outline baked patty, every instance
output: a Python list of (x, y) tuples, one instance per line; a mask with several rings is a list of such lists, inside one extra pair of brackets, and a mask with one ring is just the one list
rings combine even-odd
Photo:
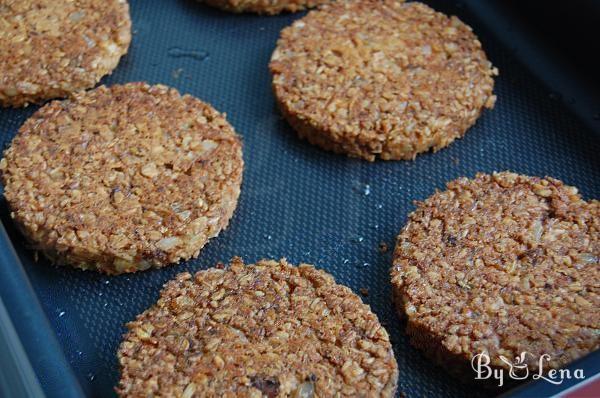
[(34, 113), (20, 129), (0, 163), (0, 169), (5, 195), (16, 223), (35, 247), (57, 263), (114, 274), (159, 267), (198, 255), (208, 239), (217, 235), (228, 223), (236, 206), (241, 184), (243, 164), (241, 141), (224, 117), (207, 104), (189, 95), (182, 96), (175, 90), (160, 85), (150, 86), (144, 83), (129, 83), (76, 94), (69, 100), (51, 102)]
[(307, 8), (312, 8), (324, 3), (331, 1), (329, 0), (200, 0), (209, 5), (227, 11), (236, 13), (249, 12), (272, 15), (284, 12), (295, 12), (303, 10)]
[(0, 106), (22, 106), (52, 98), (65, 97), (74, 92), (92, 87), (104, 76), (111, 73), (116, 67), (121, 57), (126, 54), (131, 40), (131, 23), (128, 4), (125, 0), (79, 0), (75, 1), (59, 0), (7, 0), (0, 4), (0, 86)]
[(479, 41), (470, 28), (455, 17), (449, 17), (417, 2), (404, 3), (396, 0), (361, 0), (334, 2), (312, 12), (283, 30), (270, 62), (275, 96), (285, 118), (301, 137), (327, 150), (367, 159), (413, 159), (417, 154), (431, 149), (438, 150), (460, 137), (473, 125), (485, 107), (491, 108), (496, 100), (492, 92), (496, 70), (487, 59)]
[(449, 183), (446, 191), (438, 192), (419, 204), (398, 238), (391, 275), (394, 293), (400, 314), (408, 319), (407, 331), (413, 344), (424, 351), (449, 370), (473, 378), (470, 361), (478, 353), (487, 353), (494, 367), (509, 369), (502, 357), (514, 364), (524, 351), (529, 372), (537, 372), (541, 355), (546, 354), (550, 357), (543, 360), (544, 369), (558, 368), (598, 348), (600, 343), (600, 202), (582, 200), (576, 188), (565, 185), (556, 179), (531, 177), (504, 172), (491, 175), (479, 174), (473, 179), (461, 178)]
[(254, 265), (244, 265), (241, 259), (235, 257), (228, 267), (217, 267), (191, 275), (185, 272), (164, 286), (158, 302), (127, 325), (129, 330), (117, 353), (121, 367), (121, 377), (117, 391), (120, 396), (243, 397), (304, 397), (363, 396), (392, 397), (396, 389), (398, 370), (388, 335), (370, 309), (349, 288), (336, 284), (332, 276), (307, 264), (292, 266), (284, 260), (276, 261), (261, 260)]

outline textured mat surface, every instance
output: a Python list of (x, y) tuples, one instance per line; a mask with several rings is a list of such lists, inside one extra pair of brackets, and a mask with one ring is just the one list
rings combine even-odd
[[(435, 154), (420, 155), (414, 162), (365, 162), (327, 153), (300, 141), (276, 112), (267, 65), (280, 30), (302, 14), (267, 17), (225, 14), (188, 0), (131, 1), (134, 35), (130, 52), (104, 84), (142, 80), (169, 85), (196, 96), (228, 114), (228, 119), (243, 138), (246, 167), (240, 203), (228, 229), (207, 245), (198, 259), (160, 270), (119, 277), (106, 277), (91, 273), (48, 266), (44, 259), (36, 263), (9, 221), (5, 201), (0, 202), (1, 215), (38, 296), (71, 365), (86, 393), (92, 396), (109, 396), (119, 377), (115, 353), (126, 323), (155, 301), (162, 284), (180, 272), (201, 270), (240, 254), (248, 263), (263, 257), (287, 257), (292, 263), (309, 262), (325, 269), (356, 292), (365, 287), (370, 294), (362, 299), (371, 305), (391, 334), (400, 369), (399, 390), (410, 396), (470, 396), (484, 393), (460, 385), (410, 347), (391, 305), (389, 277), (390, 251), (382, 254), (377, 248), (382, 241), (393, 247), (394, 239), (413, 207), (412, 201), (426, 198), (447, 181), (460, 176), (473, 176), (477, 171), (511, 170), (528, 175), (550, 175), (579, 187), (585, 198), (600, 197), (600, 139), (572, 115), (562, 100), (546, 88), (479, 24), (468, 8), (441, 1), (428, 1), (434, 8), (454, 14), (473, 26), (492, 62), (501, 70), (495, 90), (499, 98), (495, 109), (486, 113), (464, 138)], [(6, 146), (24, 121), (37, 107), (21, 110), (0, 110), (0, 145)], [(42, 385), (51, 384), (42, 377)]]

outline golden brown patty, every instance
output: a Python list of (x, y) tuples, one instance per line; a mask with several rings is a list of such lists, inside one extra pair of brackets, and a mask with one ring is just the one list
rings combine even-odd
[(122, 396), (243, 397), (320, 397), (353, 396), (392, 397), (396, 389), (398, 370), (388, 335), (370, 309), (349, 288), (336, 284), (332, 276), (307, 264), (294, 267), (284, 260), (276, 261), (261, 260), (255, 265), (244, 265), (240, 258), (234, 258), (228, 268), (220, 267), (198, 272), (195, 276), (184, 273), (165, 285), (158, 302), (127, 325), (129, 329), (118, 351), (122, 376), (117, 391)]
[(505, 172), (492, 175), (478, 174), (475, 179), (461, 178), (448, 184), (446, 191), (436, 193), (419, 205), (398, 238), (392, 272), (392, 283), (399, 310), (408, 320), (407, 330), (414, 345), (422, 349), (448, 369), (474, 377), (470, 362), (473, 356), (482, 352), (488, 353), (495, 367), (509, 368), (500, 355), (512, 362), (524, 351), (530, 372), (537, 372), (540, 355), (549, 354), (551, 361), (544, 360), (544, 368), (558, 368), (600, 346), (600, 201), (583, 201), (575, 189), (552, 178), (529, 177)]
[(228, 11), (237, 13), (250, 12), (273, 15), (282, 12), (296, 12), (308, 8), (312, 8), (324, 3), (331, 1), (332, 0), (200, 0), (209, 5), (215, 7)]
[(367, 159), (411, 159), (421, 152), (444, 147), (463, 134), (476, 120), (484, 107), (492, 107), (495, 100), (492, 76), (498, 73), (487, 59), (478, 40), (469, 27), (455, 17), (448, 17), (418, 2), (362, 0), (346, 2), (342, 1), (325, 5), (283, 30), (270, 64), (274, 91), (283, 114), (301, 137), (325, 149)]
[(92, 87), (105, 75), (111, 73), (117, 65), (121, 56), (126, 53), (131, 39), (131, 24), (127, 0), (4, 0), (0, 4), (0, 106), (21, 106), (51, 98), (64, 97), (76, 91)]
[(162, 266), (196, 256), (209, 238), (216, 236), (226, 226), (236, 206), (241, 184), (243, 164), (240, 139), (222, 115), (208, 105), (189, 95), (181, 96), (176, 90), (142, 83), (133, 83), (108, 87), (102, 86), (89, 92), (76, 94), (72, 99), (52, 102), (39, 109), (21, 128), (0, 163), (0, 169), (5, 195), (17, 224), (38, 249), (57, 262), (113, 274)]

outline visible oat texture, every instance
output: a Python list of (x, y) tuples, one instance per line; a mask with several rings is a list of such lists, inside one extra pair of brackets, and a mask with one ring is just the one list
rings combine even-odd
[(483, 109), (494, 106), (493, 78), (498, 72), (487, 59), (478, 40), (469, 27), (455, 17), (448, 17), (420, 3), (389, 0), (338, 1), (323, 6), (283, 30), (270, 64), (275, 95), (284, 116), (301, 137), (325, 149), (366, 159), (413, 159), (417, 154), (431, 149), (438, 150), (460, 137), (473, 125)]
[(127, 52), (131, 39), (131, 24), (127, 0), (2, 0), (0, 6), (0, 106), (21, 106), (51, 98), (64, 97), (76, 91), (93, 87), (103, 76), (112, 72), (123, 55)]
[(293, 397), (304, 398), (352, 396), (377, 397), (393, 397), (397, 384), (398, 370), (388, 335), (370, 309), (349, 288), (336, 284), (332, 276), (307, 264), (292, 266), (284, 260), (274, 261), (263, 260), (254, 265), (244, 265), (240, 258), (234, 258), (228, 268), (214, 268), (192, 275), (184, 273), (165, 285), (158, 302), (127, 325), (129, 330), (117, 353), (121, 367), (121, 378), (117, 390), (120, 396), (239, 397)]
[(216, 236), (228, 223), (236, 206), (241, 186), (243, 163), (240, 139), (222, 115), (208, 105), (189, 95), (181, 96), (176, 90), (142, 83), (132, 83), (108, 88), (103, 86), (89, 92), (76, 94), (69, 100), (51, 102), (40, 109), (22, 126), (0, 163), (0, 171), (6, 197), (16, 223), (36, 248), (58, 263), (113, 274), (158, 267), (196, 256), (209, 238)]
[(565, 185), (557, 179), (530, 177), (504, 172), (491, 175), (479, 174), (473, 179), (461, 178), (449, 183), (446, 191), (436, 193), (418, 206), (399, 236), (394, 256), (392, 283), (399, 312), (408, 319), (407, 331), (412, 342), (448, 369), (473, 379), (470, 362), (475, 353), (488, 353), (494, 367), (509, 369), (500, 356), (513, 363), (522, 352), (526, 352), (525, 360), (530, 372), (537, 372), (540, 356), (547, 353), (552, 360), (543, 362), (545, 370), (560, 367), (600, 346), (600, 201), (583, 201), (576, 188)]
[(331, 0), (200, 0), (209, 5), (215, 7), (228, 11), (238, 13), (249, 12), (272, 15), (284, 12), (295, 12), (303, 10), (307, 8), (312, 8), (330, 1)]

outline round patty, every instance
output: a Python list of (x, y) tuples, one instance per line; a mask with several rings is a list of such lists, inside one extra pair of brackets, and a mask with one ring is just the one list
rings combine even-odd
[(76, 94), (69, 100), (51, 102), (40, 109), (22, 126), (0, 163), (0, 170), (5, 192), (14, 220), (35, 247), (60, 264), (67, 263), (83, 269), (93, 269), (112, 274), (158, 267), (197, 255), (208, 239), (215, 236), (226, 226), (236, 206), (241, 186), (243, 163), (240, 139), (222, 115), (210, 106), (189, 95), (181, 96), (176, 90), (142, 83), (132, 83), (108, 88), (103, 86), (89, 92)]
[(7, 0), (0, 3), (0, 88), (0, 106), (21, 106), (51, 98), (64, 97), (76, 91), (92, 87), (105, 75), (111, 73), (117, 65), (122, 55), (126, 54), (131, 38), (131, 26), (128, 3), (124, 0)]
[(509, 369), (501, 356), (514, 364), (523, 351), (530, 372), (537, 372), (540, 356), (547, 353), (551, 360), (543, 359), (544, 369), (560, 367), (600, 346), (600, 201), (583, 201), (576, 189), (552, 178), (529, 177), (505, 172), (491, 175), (479, 174), (473, 179), (461, 178), (448, 184), (446, 191), (436, 193), (418, 206), (399, 236), (394, 255), (394, 265), (391, 272), (393, 288), (399, 312), (408, 319), (407, 331), (414, 345), (423, 350), (449, 370), (475, 377), (469, 361), (478, 353), (487, 353), (495, 367)]
[(444, 147), (463, 134), (476, 120), (484, 107), (492, 107), (495, 100), (492, 76), (498, 73), (488, 60), (471, 28), (455, 17), (448, 17), (418, 2), (405, 3), (393, 0), (361, 0), (327, 4), (283, 30), (270, 64), (275, 95), (284, 116), (301, 137), (325, 149), (366, 159), (412, 159), (420, 152)]
[(227, 269), (222, 266), (199, 272), (194, 276), (184, 273), (165, 285), (158, 302), (127, 325), (129, 330), (117, 353), (121, 367), (121, 378), (117, 391), (121, 396), (242, 397), (298, 397), (371, 396), (392, 397), (396, 389), (398, 370), (388, 335), (370, 309), (349, 288), (336, 284), (332, 276), (307, 264), (292, 266), (283, 259), (279, 261), (260, 260), (256, 265), (244, 265), (241, 259), (235, 257)]
[(200, 0), (209, 5), (228, 11), (237, 13), (248, 12), (252, 12), (260, 14), (266, 14), (271, 15), (283, 12), (295, 12), (309, 8), (317, 7), (315, 6), (331, 1), (329, 0)]

